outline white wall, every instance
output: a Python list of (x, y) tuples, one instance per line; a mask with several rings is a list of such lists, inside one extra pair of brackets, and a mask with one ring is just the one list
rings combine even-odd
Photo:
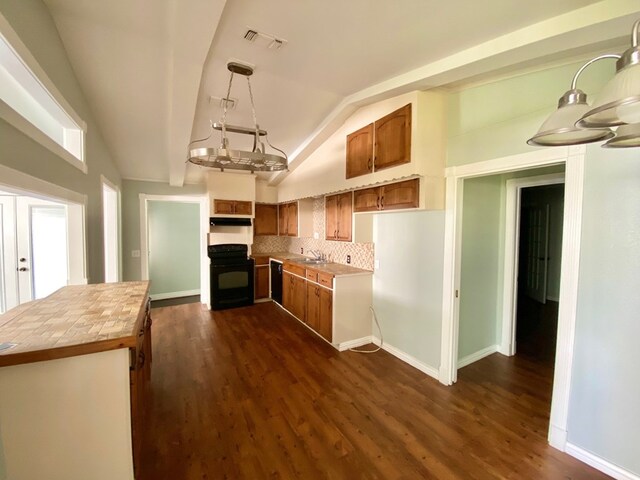
[[(414, 211), (397, 213), (376, 214), (374, 221), (375, 258), (381, 265), (374, 271), (373, 284), (373, 304), (382, 329), (385, 344), (393, 346), (436, 370), (440, 367), (441, 313), (444, 237), (444, 211)], [(375, 325), (372, 332), (378, 336)]]
[(80, 479), (103, 480), (133, 480), (133, 466), (131, 452), (131, 424), (129, 394), (129, 349), (120, 349), (101, 353), (0, 368), (0, 426), (8, 480), (71, 480)]

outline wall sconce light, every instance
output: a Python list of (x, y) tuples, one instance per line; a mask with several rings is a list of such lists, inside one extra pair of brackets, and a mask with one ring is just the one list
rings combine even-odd
[[(584, 64), (574, 76), (570, 89), (559, 99), (558, 108), (543, 124), (535, 135), (526, 142), (531, 145), (546, 146), (574, 145), (609, 140), (602, 146), (609, 148), (624, 148), (640, 146), (640, 51), (639, 42), (640, 20), (634, 23), (632, 30), (632, 46), (621, 55), (608, 54), (597, 57)], [(606, 84), (593, 107), (588, 107), (586, 94), (577, 88), (577, 80), (583, 70), (596, 61), (611, 58), (617, 59), (615, 76)], [(615, 133), (610, 127), (619, 127)]]

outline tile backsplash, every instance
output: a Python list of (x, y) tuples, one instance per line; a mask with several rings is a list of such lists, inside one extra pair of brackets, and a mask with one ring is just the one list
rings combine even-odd
[(253, 253), (286, 251), (300, 254), (302, 248), (305, 255), (309, 255), (309, 250), (317, 250), (327, 255), (330, 261), (347, 265), (347, 255), (351, 256), (351, 266), (364, 269), (373, 270), (374, 264), (374, 243), (359, 243), (332, 241), (325, 240), (325, 221), (324, 198), (316, 198), (313, 204), (313, 218), (314, 232), (319, 233), (319, 239), (270, 236), (255, 236), (252, 249)]

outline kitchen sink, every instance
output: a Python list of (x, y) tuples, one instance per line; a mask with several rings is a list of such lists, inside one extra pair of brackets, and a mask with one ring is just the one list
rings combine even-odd
[(316, 264), (316, 265), (320, 264), (324, 264), (329, 263), (328, 261), (319, 259), (306, 258), (304, 259), (298, 260), (302, 263), (307, 264)]

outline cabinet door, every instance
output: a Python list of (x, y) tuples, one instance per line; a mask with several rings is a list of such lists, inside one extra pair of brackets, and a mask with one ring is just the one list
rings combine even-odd
[(336, 239), (340, 241), (351, 241), (352, 237), (352, 220), (353, 198), (353, 192), (347, 192), (338, 196), (337, 205), (337, 234)]
[(255, 266), (254, 291), (254, 297), (257, 301), (257, 299), (263, 299), (269, 297), (269, 278), (270, 270), (268, 264), (263, 266)]
[(330, 196), (325, 196), (325, 236), (326, 240), (334, 240), (337, 238), (338, 230), (338, 199), (339, 195), (334, 195)]
[(381, 187), (381, 196), (380, 200), (381, 208), (385, 210), (407, 208), (416, 208), (419, 204), (419, 179), (416, 179), (385, 185)]
[(376, 171), (386, 168), (410, 162), (411, 140), (411, 103), (401, 108), (375, 122), (375, 146), (374, 165)]
[(256, 204), (255, 207), (254, 235), (277, 235), (278, 231), (278, 213), (276, 205)]
[(214, 199), (214, 214), (234, 214), (234, 201), (230, 200), (226, 200)]
[(283, 204), (278, 206), (278, 223), (279, 229), (278, 236), (286, 236), (288, 228), (288, 204)]
[(380, 187), (373, 187), (375, 188), (370, 188), (354, 191), (354, 201), (353, 212), (359, 212), (376, 211), (380, 209)]
[(252, 206), (252, 202), (250, 201), (235, 201), (234, 204), (234, 214), (243, 215), (251, 215), (253, 212)]
[(299, 277), (294, 277), (293, 285), (292, 302), (292, 313), (299, 319), (306, 322), (306, 287), (307, 281)]
[(287, 236), (298, 237), (298, 205), (296, 201), (292, 203), (288, 204), (287, 215)]
[(293, 288), (294, 276), (289, 273), (285, 271), (283, 274), (282, 299), (282, 306), (287, 310), (293, 314)]
[(317, 332), (319, 329), (320, 323), (319, 319), (320, 313), (320, 307), (318, 286), (310, 282), (307, 282), (306, 289), (306, 303), (307, 301), (306, 309), (307, 313), (306, 318), (306, 323)]
[(346, 141), (346, 179), (373, 172), (373, 163), (372, 159), (373, 151), (373, 135), (374, 127), (372, 123), (361, 129), (348, 135)]
[(333, 292), (318, 286), (319, 298), (319, 327), (317, 330), (320, 335), (330, 342), (332, 342), (332, 312)]

